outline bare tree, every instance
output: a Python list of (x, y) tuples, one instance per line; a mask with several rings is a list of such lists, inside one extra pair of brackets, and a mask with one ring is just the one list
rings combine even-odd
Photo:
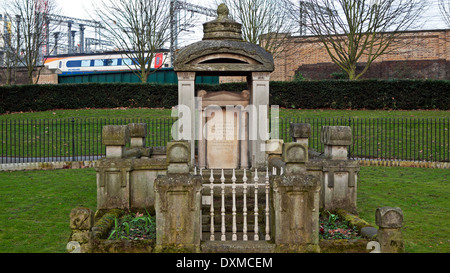
[[(28, 80), (29, 84), (37, 83), (39, 79), (40, 70), (36, 68), (43, 63), (45, 57), (49, 52), (47, 48), (48, 44), (48, 37), (52, 30), (50, 24), (48, 15), (57, 11), (57, 6), (54, 0), (41, 1), (33, 0), (7, 0), (2, 3), (9, 18), (15, 18), (17, 22), (11, 22), (11, 37), (17, 37), (15, 43), (11, 43), (10, 48), (18, 65), (26, 68)], [(33, 80), (33, 73), (37, 69), (37, 73), (35, 83)]]
[(441, 13), (442, 16), (447, 25), (450, 27), (450, 0), (439, 0), (439, 6)]
[[(386, 53), (390, 46), (396, 41), (403, 31), (408, 30), (418, 19), (426, 4), (426, 1), (414, 0), (311, 0), (302, 2), (305, 8), (303, 10), (308, 30), (322, 42), (332, 60), (336, 64), (348, 74), (350, 80), (356, 80), (366, 73), (370, 66), (377, 58)], [(365, 64), (362, 71), (357, 71), (357, 64), (364, 60)]]
[(283, 50), (292, 30), (293, 23), (290, 19), (285, 1), (273, 0), (220, 0), (215, 3), (225, 3), (230, 10), (230, 13), (233, 19), (242, 24), (243, 39), (247, 41), (261, 46), (275, 56)]
[(146, 82), (149, 75), (153, 72), (152, 63), (157, 53), (170, 41), (171, 37), (170, 27), (173, 13), (171, 11), (171, 0), (102, 0), (99, 6), (96, 7), (96, 20), (100, 20), (105, 29), (110, 41), (114, 43), (117, 48), (126, 52), (125, 55), (132, 61), (127, 64), (134, 72), (138, 76), (142, 82)]

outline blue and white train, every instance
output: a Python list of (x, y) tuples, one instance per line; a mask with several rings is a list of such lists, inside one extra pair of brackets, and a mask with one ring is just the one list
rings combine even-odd
[[(50, 56), (45, 60), (44, 65), (51, 69), (57, 69), (61, 70), (63, 75), (90, 74), (88, 73), (107, 72), (130, 71), (139, 69), (136, 65), (135, 60), (131, 59), (124, 53), (113, 52), (115, 53), (89, 54), (63, 55), (57, 56)], [(150, 67), (156, 69), (170, 67), (170, 53), (166, 52), (161, 52), (155, 54)]]

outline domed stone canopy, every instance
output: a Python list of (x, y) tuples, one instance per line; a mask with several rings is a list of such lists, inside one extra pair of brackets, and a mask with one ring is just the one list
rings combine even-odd
[(246, 42), (242, 39), (241, 25), (228, 17), (228, 9), (225, 4), (221, 4), (218, 9), (218, 19), (204, 24), (204, 35), (203, 40), (181, 49), (177, 53), (173, 69), (177, 72), (197, 72), (197, 74), (220, 75), (233, 75), (240, 76), (247, 75), (252, 72), (274, 72), (274, 63), (273, 56), (261, 47), (252, 43)]

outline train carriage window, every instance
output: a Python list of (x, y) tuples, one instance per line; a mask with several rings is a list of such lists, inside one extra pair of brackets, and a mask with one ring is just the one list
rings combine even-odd
[(82, 60), (81, 63), (81, 67), (90, 67), (91, 65), (91, 61), (89, 60)]
[(62, 68), (62, 61), (60, 61), (59, 64), (59, 68)]
[(104, 66), (104, 61), (101, 59), (97, 59), (99, 60), (94, 60), (94, 66)]
[(117, 66), (118, 64), (118, 59), (105, 59), (104, 62), (104, 66)]
[(123, 59), (122, 61), (122, 65), (126, 65), (129, 66), (134, 65), (138, 65), (138, 63), (136, 59), (134, 57), (132, 61), (132, 59)]
[(81, 60), (78, 60), (74, 61), (68, 61), (66, 65), (68, 67), (81, 67)]

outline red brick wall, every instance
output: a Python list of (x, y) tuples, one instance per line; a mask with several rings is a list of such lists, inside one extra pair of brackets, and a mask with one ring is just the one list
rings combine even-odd
[[(391, 46), (389, 52), (381, 56), (372, 64), (371, 68), (363, 78), (415, 78), (450, 79), (450, 30), (434, 30), (431, 31), (404, 32), (400, 37), (399, 41)], [(340, 71), (339, 67), (331, 62), (331, 59), (323, 46), (318, 39), (311, 36), (304, 37), (292, 37), (287, 45), (287, 49), (275, 58), (275, 70), (272, 75), (271, 79), (275, 81), (287, 81), (292, 80), (297, 71), (307, 78), (314, 79), (327, 79), (331, 78), (331, 73)], [(360, 66), (367, 60), (362, 59)]]

